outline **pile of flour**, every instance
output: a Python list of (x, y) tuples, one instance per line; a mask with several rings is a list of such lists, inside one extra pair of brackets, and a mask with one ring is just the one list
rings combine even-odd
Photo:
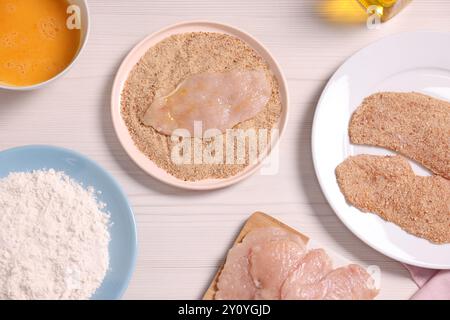
[(104, 278), (109, 265), (108, 247), (109, 243), (109, 215), (104, 211), (105, 205), (97, 201), (95, 190), (91, 187), (86, 189), (63, 173), (52, 169), (29, 172), (15, 172), (0, 180), (0, 299), (88, 299), (100, 285)]

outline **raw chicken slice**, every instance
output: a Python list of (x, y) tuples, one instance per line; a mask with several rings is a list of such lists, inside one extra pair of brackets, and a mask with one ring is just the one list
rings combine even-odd
[(369, 300), (374, 298), (378, 294), (378, 290), (375, 286), (374, 280), (367, 271), (358, 265), (350, 264), (350, 265), (333, 270), (324, 278), (320, 282), (304, 286), (297, 293), (297, 298), (301, 300)]
[(293, 233), (280, 228), (274, 227), (267, 227), (263, 228), (259, 228), (252, 231), (247, 234), (243, 240), (242, 243), (246, 244), (250, 246), (259, 245), (265, 242), (271, 241), (282, 240), (290, 240), (296, 243), (304, 249), (306, 249), (306, 244), (304, 240), (299, 236)]
[(298, 264), (305, 252), (305, 248), (296, 242), (289, 239), (280, 239), (262, 243), (261, 245), (255, 245), (252, 249), (250, 255), (250, 273), (257, 288), (256, 299), (263, 299), (267, 300), (280, 299), (280, 293), (282, 284)]
[(313, 284), (320, 281), (325, 276), (332, 270), (332, 261), (323, 249), (313, 249), (303, 256), (296, 268), (286, 280), (283, 285), (281, 291), (281, 298), (288, 300), (296, 300), (301, 298), (300, 294), (304, 286)]
[(361, 267), (353, 264), (333, 270), (331, 260), (323, 249), (314, 249), (306, 253), (306, 243), (301, 237), (284, 229), (271, 227), (273, 228), (259, 228), (247, 234), (242, 241), (229, 250), (226, 261), (217, 281), (217, 291), (214, 299), (246, 300), (259, 299), (285, 299), (312, 300), (325, 299), (354, 300), (373, 299), (378, 293), (373, 279), (367, 271)]
[(377, 295), (379, 290), (376, 288), (374, 280), (365, 269), (358, 265), (350, 264), (348, 266), (336, 269), (326, 276), (325, 281), (328, 287), (325, 297), (326, 300), (368, 300), (372, 299)]
[(144, 124), (151, 126), (159, 132), (168, 135), (174, 134), (179, 135), (187, 135), (180, 131), (173, 132), (177, 129), (186, 129), (190, 132), (190, 136), (194, 136), (194, 122), (201, 123), (200, 133), (210, 129), (217, 129), (222, 132), (233, 127), (239, 123), (254, 117), (263, 109), (269, 100), (272, 90), (271, 85), (264, 71), (260, 70), (248, 71), (233, 70), (228, 72), (220, 73), (204, 73), (193, 75), (181, 82), (175, 90), (166, 96), (156, 96), (143, 118)]
[(306, 245), (302, 238), (294, 234), (279, 228), (269, 227), (271, 228), (260, 228), (248, 233), (242, 241), (229, 250), (225, 264), (218, 279), (217, 286), (218, 290), (214, 299), (223, 300), (246, 300), (258, 298), (256, 295), (257, 291), (255, 282), (250, 273), (250, 263), (249, 258), (253, 250), (266, 244), (279, 241), (287, 241), (299, 248), (298, 250), (303, 253), (305, 251)]
[(215, 299), (220, 300), (252, 300), (255, 298), (256, 288), (250, 275), (249, 270), (249, 262), (248, 260), (249, 248), (246, 244), (239, 243), (229, 250), (226, 261), (217, 283), (217, 288), (218, 290), (215, 296)]

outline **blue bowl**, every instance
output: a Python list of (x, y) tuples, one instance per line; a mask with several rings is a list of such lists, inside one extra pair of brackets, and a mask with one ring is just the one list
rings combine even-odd
[(133, 213), (126, 196), (116, 181), (107, 172), (94, 162), (84, 156), (73, 151), (57, 147), (36, 145), (15, 148), (0, 152), (0, 178), (7, 176), (10, 172), (19, 171), (30, 171), (40, 169), (54, 169), (58, 171), (63, 171), (72, 178), (85, 186), (91, 186), (102, 192), (98, 196), (98, 200), (107, 204), (106, 210), (110, 211), (112, 224), (109, 229), (111, 237), (109, 246), (110, 262), (110, 267), (101, 286), (91, 298), (95, 300), (101, 300), (120, 299), (128, 285), (135, 267), (137, 251), (137, 244), (136, 227)]

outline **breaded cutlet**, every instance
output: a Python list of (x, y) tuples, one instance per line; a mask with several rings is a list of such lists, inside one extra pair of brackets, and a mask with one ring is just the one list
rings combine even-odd
[(387, 148), (398, 152), (420, 163), (437, 175), (450, 179), (450, 103), (417, 93), (406, 93), (380, 92), (367, 97), (353, 114), (350, 121), (349, 128), (350, 141), (356, 144), (373, 145)]
[(375, 213), (387, 221), (395, 223), (407, 232), (435, 243), (450, 243), (450, 181), (439, 176), (419, 176), (415, 175), (406, 159), (401, 156), (356, 155), (348, 158), (336, 168), (336, 176), (339, 186), (347, 201), (352, 205), (365, 212)]

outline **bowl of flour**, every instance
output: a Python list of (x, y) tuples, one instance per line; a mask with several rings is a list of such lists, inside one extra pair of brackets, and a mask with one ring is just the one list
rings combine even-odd
[(134, 269), (136, 257), (136, 229), (133, 213), (125, 195), (113, 178), (97, 164), (83, 156), (70, 150), (48, 146), (25, 146), (0, 152), (0, 299), (35, 300), (52, 300), (119, 299), (126, 289)]

